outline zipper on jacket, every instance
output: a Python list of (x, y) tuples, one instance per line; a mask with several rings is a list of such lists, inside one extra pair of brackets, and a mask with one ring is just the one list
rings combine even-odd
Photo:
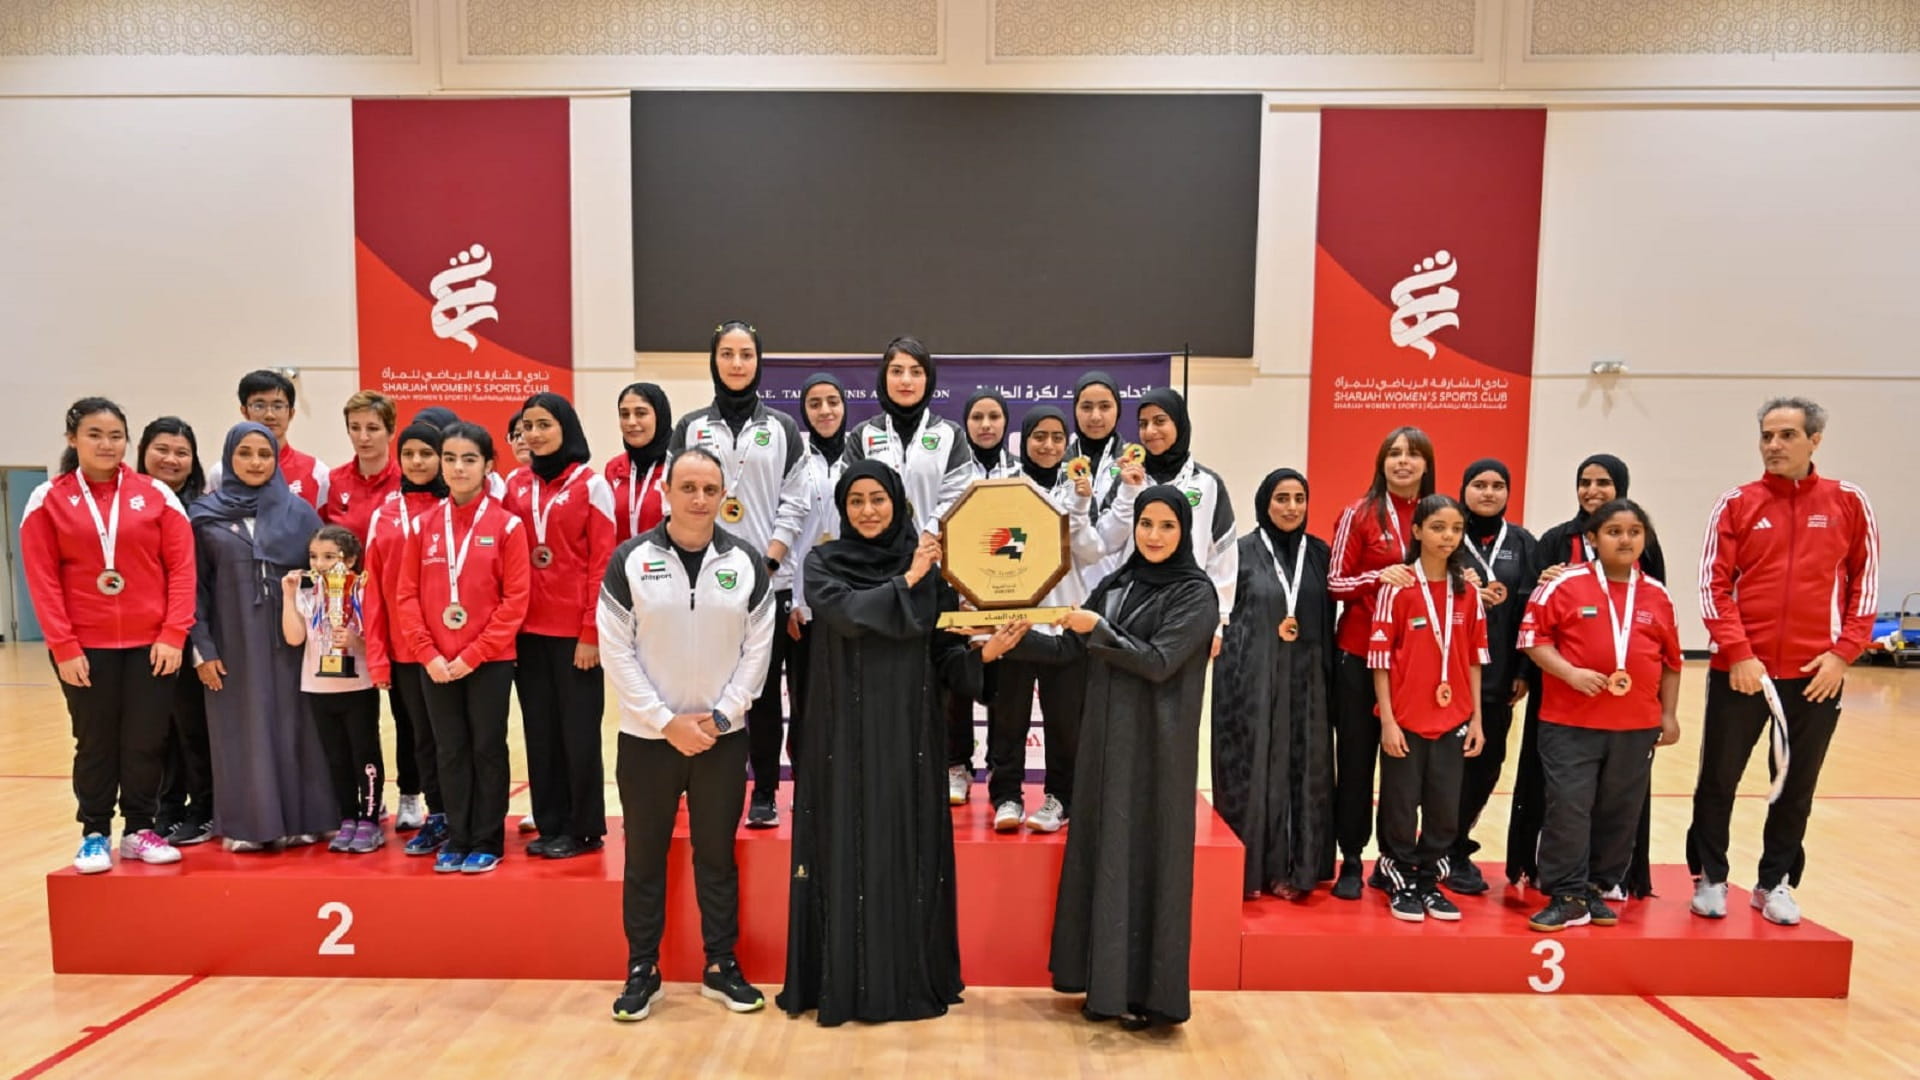
[(1784, 650), (1788, 633), (1791, 610), (1792, 581), (1798, 526), (1797, 502), (1800, 484), (1796, 482), (1789, 497), (1789, 516), (1788, 520), (1789, 540), (1788, 556), (1783, 574), (1782, 603), (1779, 619), (1779, 635), (1776, 640), (1775, 661), (1773, 667), (1777, 670), (1782, 670)]

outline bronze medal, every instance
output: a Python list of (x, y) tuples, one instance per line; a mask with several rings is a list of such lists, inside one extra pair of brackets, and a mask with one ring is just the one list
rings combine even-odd
[(720, 508), (720, 517), (725, 522), (731, 524), (740, 522), (744, 518), (745, 510), (743, 503), (733, 496), (729, 496), (722, 500)]
[(1631, 691), (1633, 683), (1631, 676), (1625, 670), (1618, 670), (1611, 675), (1608, 680), (1608, 690), (1615, 696), (1623, 696)]
[(544, 569), (552, 564), (554, 556), (550, 547), (543, 544), (535, 547), (531, 553), (531, 560), (534, 567)]
[(1289, 642), (1295, 641), (1299, 636), (1299, 623), (1294, 616), (1289, 615), (1283, 619), (1279, 625), (1278, 634), (1281, 640)]
[(1442, 682), (1436, 687), (1435, 696), (1436, 704), (1442, 708), (1448, 707), (1453, 699), (1453, 693), (1450, 683)]
[(451, 603), (443, 610), (442, 621), (447, 628), (453, 630), (459, 630), (465, 625), (468, 619), (468, 613), (463, 605), (456, 603)]
[(96, 578), (96, 588), (102, 594), (108, 596), (117, 596), (125, 589), (125, 579), (116, 569), (106, 568)]

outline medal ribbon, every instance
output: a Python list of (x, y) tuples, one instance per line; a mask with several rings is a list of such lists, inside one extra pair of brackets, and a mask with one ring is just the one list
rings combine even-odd
[(80, 480), (82, 491), (82, 501), (86, 506), (95, 524), (103, 555), (105, 570), (114, 570), (118, 531), (121, 512), (121, 486), (124, 480), (125, 471), (117, 471), (109, 518), (103, 520), (90, 488), (83, 477), (76, 477)]
[(641, 493), (651, 487), (655, 482), (656, 475), (662, 467), (660, 462), (649, 466), (644, 479), (629, 475), (630, 485), (627, 494), (627, 508), (629, 520), (629, 535), (638, 535), (638, 521), (644, 497)]
[(544, 510), (541, 505), (542, 487), (537, 475), (532, 481), (530, 514), (536, 545), (544, 545), (546, 541), (547, 524), (554, 502), (572, 486), (573, 480), (584, 472), (584, 466), (576, 462), (561, 480), (553, 500), (549, 500)]
[(1625, 671), (1630, 637), (1632, 632), (1636, 593), (1639, 576), (1637, 568), (1630, 569), (1625, 607), (1624, 618), (1617, 612), (1612, 599), (1610, 583), (1603, 572), (1596, 567), (1595, 571), (1607, 604), (1616, 659), (1615, 671)]
[(1285, 616), (1291, 617), (1296, 615), (1297, 601), (1302, 585), (1305, 551), (1307, 546), (1303, 539), (1297, 551), (1291, 581), (1281, 564), (1270, 539), (1264, 530), (1260, 530), (1260, 537), (1274, 563), (1275, 572), (1282, 586), (1286, 605)]
[(1496, 583), (1497, 579), (1494, 568), (1494, 564), (1508, 534), (1509, 523), (1503, 520), (1501, 528), (1488, 555), (1482, 559), (1477, 545), (1469, 537), (1463, 544), (1473, 557), (1487, 572), (1482, 586), (1490, 586)]
[(482, 496), (466, 536), (462, 541), (456, 554), (453, 544), (453, 500), (449, 497), (444, 503), (444, 526), (448, 547), (448, 570), (450, 589), (450, 605), (458, 605), (460, 601), (460, 575), (466, 561), (470, 544), (479, 522), (488, 508), (488, 497)]
[(1440, 684), (1449, 683), (1449, 664), (1453, 631), (1454, 593), (1451, 581), (1443, 581), (1446, 596), (1444, 629), (1434, 625), (1437, 618), (1436, 609), (1431, 596), (1430, 583), (1421, 580), (1420, 590), (1429, 620), (1429, 625), (1441, 650)]

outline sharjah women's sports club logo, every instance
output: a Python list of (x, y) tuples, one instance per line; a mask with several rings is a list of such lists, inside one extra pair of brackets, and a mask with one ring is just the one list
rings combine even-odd
[(1435, 345), (1427, 339), (1440, 329), (1461, 327), (1458, 311), (1460, 293), (1446, 284), (1457, 276), (1459, 262), (1446, 250), (1440, 250), (1414, 264), (1413, 274), (1393, 284), (1389, 295), (1396, 308), (1390, 317), (1391, 338), (1396, 346), (1416, 348), (1432, 359), (1437, 351)]
[(1024, 530), (1016, 527), (1001, 527), (988, 530), (983, 541), (982, 550), (989, 556), (1003, 555), (1016, 560), (1023, 558), (1027, 536)]
[(492, 258), (483, 245), (476, 243), (449, 260), (450, 268), (434, 276), (429, 283), (429, 292), (435, 301), (431, 314), (433, 331), (438, 337), (460, 342), (472, 351), (477, 349), (478, 339), (468, 329), (481, 320), (499, 320), (499, 314), (493, 303), (497, 294), (496, 286), (483, 278), (493, 268)]

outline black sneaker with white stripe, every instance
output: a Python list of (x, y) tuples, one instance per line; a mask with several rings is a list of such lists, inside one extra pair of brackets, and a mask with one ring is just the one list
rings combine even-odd
[(621, 995), (613, 1003), (612, 1016), (616, 1021), (633, 1022), (645, 1020), (650, 1013), (651, 1005), (664, 995), (664, 989), (657, 965), (633, 965)]
[(718, 970), (709, 969), (703, 975), (701, 995), (720, 1003), (732, 1012), (741, 1013), (757, 1011), (764, 1007), (764, 998), (761, 992), (746, 981), (736, 962), (730, 959), (720, 963)]
[(1420, 891), (1412, 886), (1396, 890), (1391, 893), (1389, 903), (1390, 913), (1397, 919), (1413, 922), (1423, 922), (1426, 917), (1426, 908)]
[(1459, 921), (1462, 916), (1457, 906), (1435, 885), (1429, 884), (1422, 889), (1421, 898), (1426, 914), (1430, 918), (1443, 921)]
[(1547, 907), (1530, 918), (1528, 925), (1531, 929), (1541, 932), (1557, 932), (1568, 927), (1587, 925), (1592, 921), (1587, 897), (1583, 895), (1564, 895), (1554, 897)]

